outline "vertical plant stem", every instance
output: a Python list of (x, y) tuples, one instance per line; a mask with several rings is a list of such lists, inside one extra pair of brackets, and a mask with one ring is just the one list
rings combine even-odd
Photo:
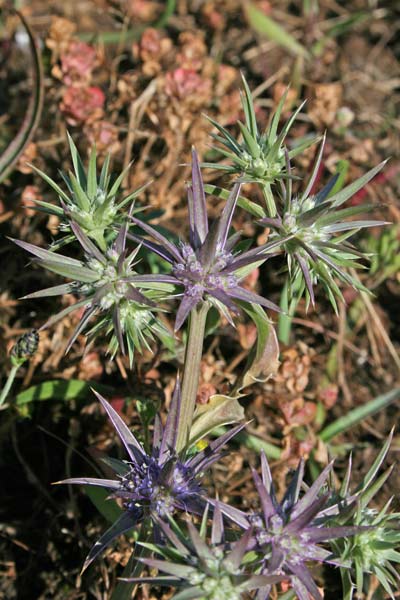
[(182, 387), (180, 416), (178, 428), (176, 448), (179, 453), (188, 443), (194, 413), (200, 373), (201, 358), (202, 358), (206, 319), (209, 308), (208, 302), (203, 302), (199, 308), (193, 309), (190, 315), (190, 319), (188, 335), (186, 345)]
[(284, 312), (279, 314), (278, 323), (278, 337), (279, 341), (285, 344), (289, 344), (292, 324), (293, 318), (301, 296), (298, 292), (298, 286), (294, 285), (292, 290), (293, 296), (289, 304), (289, 278), (288, 276), (281, 294), (280, 307)]
[(13, 365), (5, 385), (0, 395), (0, 406), (3, 406), (2, 405), (6, 399), (10, 390), (20, 365)]
[(275, 217), (276, 215), (276, 207), (274, 198), (271, 190), (271, 186), (269, 183), (265, 183), (262, 185), (262, 189), (264, 197), (266, 204), (268, 215), (270, 217)]

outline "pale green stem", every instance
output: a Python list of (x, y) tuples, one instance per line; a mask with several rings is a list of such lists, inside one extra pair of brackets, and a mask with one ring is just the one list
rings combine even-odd
[(91, 235), (92, 239), (94, 239), (97, 244), (102, 252), (106, 252), (107, 248), (107, 244), (104, 237), (104, 233), (93, 233), (92, 231)]
[(15, 378), (16, 374), (18, 370), (21, 365), (13, 365), (5, 385), (0, 395), (0, 406), (2, 406), (8, 395)]
[(289, 344), (293, 318), (300, 299), (297, 288), (292, 290), (293, 294), (290, 305), (288, 301), (289, 285), (289, 279), (288, 276), (281, 294), (280, 307), (284, 312), (279, 314), (278, 323), (278, 337), (279, 341), (287, 345)]
[(203, 302), (200, 307), (193, 309), (190, 315), (190, 320), (185, 352), (181, 400), (180, 417), (178, 427), (176, 446), (176, 450), (179, 452), (188, 444), (196, 402), (200, 373), (201, 362), (206, 321), (209, 306), (207, 302)]
[(275, 201), (271, 190), (271, 186), (270, 183), (265, 183), (262, 185), (262, 189), (265, 201), (268, 214), (268, 216), (272, 218), (275, 217), (277, 212), (276, 209)]

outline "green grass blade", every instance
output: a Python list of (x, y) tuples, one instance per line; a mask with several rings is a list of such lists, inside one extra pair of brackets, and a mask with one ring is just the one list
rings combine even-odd
[(43, 100), (43, 76), (41, 60), (38, 46), (31, 30), (27, 22), (21, 13), (13, 9), (8, 9), (14, 14), (18, 16), (24, 27), (29, 39), (29, 44), (33, 61), (33, 90), (29, 102), (27, 111), (21, 127), (14, 139), (0, 156), (0, 183), (6, 178), (11, 171), (31, 139), (38, 125), (41, 115)]
[(397, 388), (387, 393), (380, 395), (371, 401), (361, 406), (354, 409), (342, 417), (341, 417), (329, 425), (320, 432), (319, 436), (322, 441), (327, 442), (331, 441), (336, 436), (343, 433), (358, 424), (365, 419), (382, 410), (400, 398), (400, 388)]
[(251, 2), (247, 2), (245, 8), (246, 14), (251, 27), (258, 33), (282, 46), (297, 56), (308, 56), (307, 50), (290, 34), (282, 27), (273, 20), (268, 17)]
[(91, 387), (100, 393), (104, 394), (108, 394), (112, 392), (112, 387), (101, 385), (96, 382), (77, 380), (76, 379), (66, 380), (60, 379), (56, 380), (46, 381), (28, 388), (17, 394), (15, 401), (18, 407), (35, 401), (58, 400), (62, 400), (67, 401), (79, 399), (87, 399), (91, 392)]

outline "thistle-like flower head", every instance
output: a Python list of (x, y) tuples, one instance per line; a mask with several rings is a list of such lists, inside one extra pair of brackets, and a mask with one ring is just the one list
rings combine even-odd
[[(335, 310), (337, 310), (335, 296), (343, 298), (335, 279), (359, 289), (364, 289), (358, 279), (348, 271), (363, 266), (357, 261), (365, 256), (354, 248), (347, 240), (361, 229), (386, 224), (382, 221), (368, 220), (345, 220), (372, 209), (371, 204), (339, 209), (347, 200), (370, 181), (382, 169), (385, 161), (346, 187), (330, 196), (338, 177), (334, 176), (317, 194), (312, 193), (321, 162), (325, 140), (323, 140), (308, 183), (303, 193), (298, 196), (293, 196), (290, 178), (285, 186), (282, 182), (283, 207), (279, 214), (273, 218), (264, 218), (259, 222), (273, 231), (271, 240), (284, 239), (282, 246), (287, 258), (292, 289), (301, 290), (300, 296), (305, 289), (309, 301), (314, 304), (314, 284), (318, 282), (322, 283)], [(290, 173), (290, 163), (287, 155), (287, 172)]]
[[(110, 164), (110, 155), (105, 160), (98, 178), (97, 175), (97, 160), (95, 147), (91, 151), (87, 172), (72, 138), (68, 134), (68, 139), (74, 170), (67, 175), (60, 173), (67, 187), (67, 193), (53, 180), (42, 171), (31, 165), (34, 170), (49, 184), (58, 195), (60, 206), (41, 201), (35, 201), (40, 210), (58, 216), (61, 220), (60, 229), (68, 234), (53, 247), (59, 247), (74, 240), (74, 236), (71, 232), (70, 224), (71, 220), (78, 224), (86, 235), (95, 241), (104, 252), (107, 247), (107, 239), (114, 236), (114, 227), (121, 224), (125, 217), (121, 209), (131, 203), (142, 192), (146, 185), (131, 193), (122, 199), (118, 199), (119, 191), (130, 165), (111, 183)], [(135, 209), (137, 213), (141, 209)]]
[(354, 525), (360, 528), (359, 532), (351, 538), (334, 540), (334, 545), (336, 552), (341, 559), (349, 563), (350, 569), (341, 569), (345, 598), (352, 599), (355, 590), (360, 598), (369, 588), (368, 580), (371, 575), (375, 575), (383, 589), (394, 600), (394, 592), (399, 589), (400, 579), (396, 566), (400, 563), (400, 529), (399, 525), (400, 513), (390, 511), (391, 498), (381, 510), (377, 510), (368, 506), (392, 473), (393, 467), (389, 467), (379, 475), (379, 471), (389, 450), (393, 435), (392, 431), (361, 483), (353, 492), (350, 488), (352, 462), (350, 457), (346, 476), (338, 493), (333, 493), (332, 497), (334, 501), (321, 515), (332, 526)]
[[(222, 169), (233, 174), (242, 174), (241, 180), (248, 182), (273, 183), (277, 180), (287, 175), (285, 162), (284, 141), (293, 123), (304, 104), (300, 105), (283, 127), (278, 135), (278, 127), (287, 95), (287, 91), (282, 97), (267, 129), (263, 132), (259, 131), (251, 92), (244, 77), (242, 77), (244, 90), (241, 94), (242, 104), (245, 117), (245, 123), (237, 121), (243, 138), (242, 142), (237, 142), (228, 130), (209, 117), (210, 122), (217, 128), (221, 135), (213, 135), (214, 139), (227, 149), (216, 148), (232, 161), (230, 165), (207, 164), (203, 165), (217, 169)], [(308, 142), (307, 145), (292, 151), (289, 156), (294, 157), (314, 142)]]
[[(116, 239), (104, 253), (86, 236), (78, 224), (70, 222), (71, 230), (83, 249), (85, 259), (79, 260), (50, 251), (19, 240), (12, 241), (38, 258), (36, 260), (42, 267), (72, 280), (70, 283), (59, 285), (29, 294), (24, 298), (34, 298), (72, 293), (77, 294), (79, 298), (77, 302), (50, 318), (44, 327), (49, 326), (76, 309), (84, 308), (83, 314), (67, 346), (67, 352), (80, 333), (87, 329), (91, 320), (97, 318), (87, 334), (91, 340), (103, 331), (110, 336), (109, 351), (113, 356), (118, 349), (124, 354), (127, 346), (131, 364), (135, 349), (141, 351), (143, 346), (148, 347), (148, 342), (156, 336), (167, 344), (172, 335), (154, 314), (156, 307), (154, 300), (160, 298), (161, 290), (165, 290), (166, 284), (159, 281), (156, 276), (138, 275), (133, 269), (138, 248), (129, 253), (126, 248), (127, 224), (122, 226)], [(140, 291), (145, 287), (145, 292)]]
[(13, 365), (19, 365), (23, 364), (26, 360), (32, 357), (37, 351), (39, 343), (39, 334), (37, 330), (33, 329), (20, 337), (12, 348), (11, 353), (11, 361)]
[(220, 458), (222, 446), (244, 427), (241, 423), (209, 444), (206, 448), (193, 456), (184, 451), (178, 454), (175, 448), (180, 409), (180, 388), (177, 382), (166, 423), (164, 428), (158, 415), (155, 422), (152, 453), (148, 454), (118, 414), (106, 400), (97, 394), (99, 400), (106, 411), (125, 447), (129, 457), (129, 461), (121, 461), (114, 459), (106, 459), (106, 463), (115, 473), (115, 479), (80, 478), (68, 479), (59, 483), (67, 483), (100, 486), (110, 491), (110, 497), (119, 500), (123, 508), (122, 514), (109, 530), (104, 534), (91, 550), (85, 562), (85, 568), (118, 536), (130, 529), (146, 517), (150, 517), (156, 528), (160, 518), (164, 519), (178, 511), (197, 514), (203, 513), (206, 500), (201, 481), (203, 473), (209, 466)]
[(268, 585), (281, 581), (284, 577), (273, 575), (261, 575), (256, 573), (260, 568), (260, 559), (256, 554), (247, 552), (252, 533), (251, 527), (236, 542), (226, 542), (222, 516), (218, 503), (215, 503), (211, 533), (211, 539), (207, 542), (207, 509), (204, 513), (199, 532), (191, 522), (187, 522), (187, 532), (183, 530), (171, 519), (170, 524), (160, 521), (159, 525), (164, 535), (164, 545), (142, 544), (163, 558), (160, 559), (146, 558), (139, 560), (151, 568), (156, 568), (168, 576), (148, 577), (125, 579), (132, 582), (161, 584), (177, 587), (179, 591), (172, 597), (176, 600), (192, 599), (213, 600), (241, 600), (247, 593)]
[[(241, 96), (243, 109), (245, 117), (245, 123), (238, 121), (238, 125), (243, 138), (241, 142), (236, 140), (227, 129), (208, 117), (210, 121), (218, 130), (220, 135), (211, 135), (223, 148), (217, 145), (216, 149), (224, 155), (230, 162), (226, 164), (203, 163), (203, 166), (215, 169), (220, 169), (232, 174), (239, 174), (241, 182), (257, 182), (263, 186), (268, 186), (289, 176), (286, 167), (284, 143), (290, 129), (304, 104), (300, 105), (278, 133), (278, 128), (288, 91), (283, 95), (271, 120), (269, 125), (265, 131), (261, 132), (258, 125), (251, 92), (244, 77), (242, 77), (244, 90)], [(291, 158), (297, 156), (317, 140), (311, 139), (299, 145), (288, 153)], [(276, 210), (271, 195), (266, 196), (268, 212), (271, 216), (275, 216)]]
[[(387, 503), (380, 511), (369, 508), (358, 508), (354, 524), (368, 528), (348, 540), (341, 540), (341, 555), (345, 559), (350, 560), (355, 572), (355, 587), (352, 583), (360, 597), (369, 588), (365, 584), (367, 579), (372, 575), (376, 577), (387, 594), (394, 600), (394, 594), (400, 587), (400, 577), (396, 567), (400, 562), (400, 529), (399, 525), (400, 517), (400, 512), (388, 512), (391, 503)], [(343, 574), (349, 578), (352, 576), (348, 572)]]
[[(281, 502), (276, 497), (267, 458), (262, 454), (262, 478), (253, 470), (253, 475), (263, 511), (259, 514), (250, 515), (249, 520), (254, 530), (255, 548), (264, 551), (264, 573), (286, 575), (290, 577), (291, 583), (300, 600), (309, 600), (310, 595), (316, 600), (323, 600), (307, 566), (307, 561), (314, 561), (341, 564), (333, 558), (332, 552), (323, 548), (318, 544), (330, 540), (351, 536), (360, 531), (360, 528), (352, 526), (326, 527), (322, 523), (318, 523), (318, 516), (328, 502), (330, 494), (321, 492), (332, 468), (332, 463), (324, 469), (304, 495), (300, 497), (304, 471), (304, 462), (300, 463)], [(267, 586), (257, 597), (257, 600), (267, 599), (270, 591)]]
[(240, 188), (238, 183), (233, 189), (219, 218), (209, 227), (204, 189), (197, 153), (193, 149), (192, 158), (192, 185), (188, 187), (188, 201), (190, 236), (189, 243), (174, 244), (152, 227), (133, 217), (133, 222), (154, 238), (156, 243), (135, 235), (128, 235), (165, 259), (172, 267), (172, 273), (167, 282), (174, 281), (176, 285), (185, 287), (181, 303), (177, 313), (175, 327), (177, 331), (182, 325), (192, 309), (201, 302), (209, 300), (232, 322), (228, 311), (238, 312), (236, 302), (254, 303), (279, 311), (278, 307), (268, 300), (243, 288), (240, 284), (241, 279), (253, 265), (259, 264), (266, 259), (265, 254), (260, 260), (260, 253), (270, 251), (282, 242), (270, 244), (241, 253), (235, 253), (234, 249), (239, 237), (237, 233), (229, 237), (229, 231)]

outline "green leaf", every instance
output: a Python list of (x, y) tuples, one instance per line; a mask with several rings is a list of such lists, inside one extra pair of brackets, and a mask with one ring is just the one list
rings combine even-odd
[(43, 100), (43, 77), (41, 60), (38, 45), (26, 20), (20, 12), (12, 8), (8, 7), (8, 11), (18, 16), (28, 36), (30, 50), (33, 62), (33, 90), (29, 102), (26, 114), (21, 126), (16, 136), (5, 150), (0, 157), (0, 183), (6, 178), (30, 141), (38, 125), (41, 115)]
[(340, 206), (361, 189), (381, 171), (388, 160), (385, 160), (369, 171), (367, 173), (338, 192), (330, 197), (326, 202), (336, 207)]
[[(42, 179), (48, 183), (65, 202), (69, 205), (70, 203), (70, 199), (68, 195), (62, 190), (58, 184), (54, 181), (45, 173), (33, 165), (29, 163), (28, 164)], [(62, 213), (64, 212), (63, 210)]]
[(91, 150), (88, 168), (87, 183), (87, 194), (90, 200), (93, 201), (96, 195), (97, 191), (97, 178), (96, 167), (97, 163), (96, 158), (96, 150), (95, 145)]
[(245, 11), (251, 27), (258, 33), (275, 42), (281, 46), (287, 49), (297, 56), (307, 57), (309, 52), (290, 34), (282, 27), (270, 18), (268, 17), (251, 2), (247, 2), (245, 5)]
[(189, 445), (192, 445), (204, 437), (217, 427), (238, 422), (244, 419), (244, 410), (235, 397), (220, 395), (215, 395), (210, 398), (209, 403), (202, 405), (198, 405), (195, 412), (192, 427), (190, 433), (190, 441)]
[(75, 144), (72, 138), (67, 131), (67, 136), (74, 168), (76, 179), (81, 187), (85, 190), (87, 185), (87, 180), (84, 166)]
[(343, 188), (346, 177), (349, 170), (350, 164), (349, 160), (342, 159), (344, 160), (339, 160), (336, 166), (335, 175), (337, 174), (338, 178), (335, 184), (327, 197), (330, 198), (337, 193)]
[(257, 139), (258, 134), (258, 130), (255, 112), (253, 102), (251, 91), (243, 74), (242, 73), (242, 78), (244, 89), (244, 94), (242, 94), (242, 103), (245, 114), (246, 124), (253, 138)]
[(64, 213), (63, 209), (50, 203), (43, 201), (37, 200), (33, 200), (33, 202), (38, 206), (31, 207), (37, 210), (48, 214), (55, 215), (59, 217), (63, 217)]
[(90, 211), (90, 201), (83, 188), (75, 176), (71, 171), (69, 175), (73, 191), (78, 205), (81, 210), (88, 212)]
[(112, 388), (97, 383), (92, 381), (84, 381), (75, 379), (67, 380), (58, 380), (46, 381), (37, 385), (32, 386), (16, 395), (15, 401), (18, 406), (30, 403), (34, 401), (57, 400), (63, 400), (67, 401), (77, 399), (83, 399), (92, 397), (91, 387), (100, 393), (105, 394), (112, 392)]
[(325, 442), (331, 441), (335, 436), (340, 434), (355, 426), (363, 420), (375, 414), (400, 398), (400, 388), (397, 388), (387, 393), (379, 396), (367, 403), (349, 412), (332, 423), (322, 430), (319, 435), (320, 439)]
[(238, 380), (235, 385), (234, 391), (240, 396), (243, 389), (253, 384), (257, 381), (265, 382), (276, 373), (279, 366), (279, 346), (275, 331), (264, 310), (260, 305), (247, 305), (243, 302), (242, 308), (251, 318), (257, 328), (257, 343), (250, 353), (243, 374)]
[(248, 150), (252, 157), (256, 159), (260, 157), (261, 153), (261, 150), (258, 144), (256, 139), (252, 136), (250, 132), (245, 125), (238, 121), (238, 125), (240, 129), (244, 140), (247, 146)]
[(111, 523), (114, 523), (123, 512), (121, 508), (111, 499), (107, 500), (110, 495), (108, 491), (100, 487), (91, 486), (87, 485), (88, 486), (84, 486), (85, 492), (99, 512), (105, 519)]

